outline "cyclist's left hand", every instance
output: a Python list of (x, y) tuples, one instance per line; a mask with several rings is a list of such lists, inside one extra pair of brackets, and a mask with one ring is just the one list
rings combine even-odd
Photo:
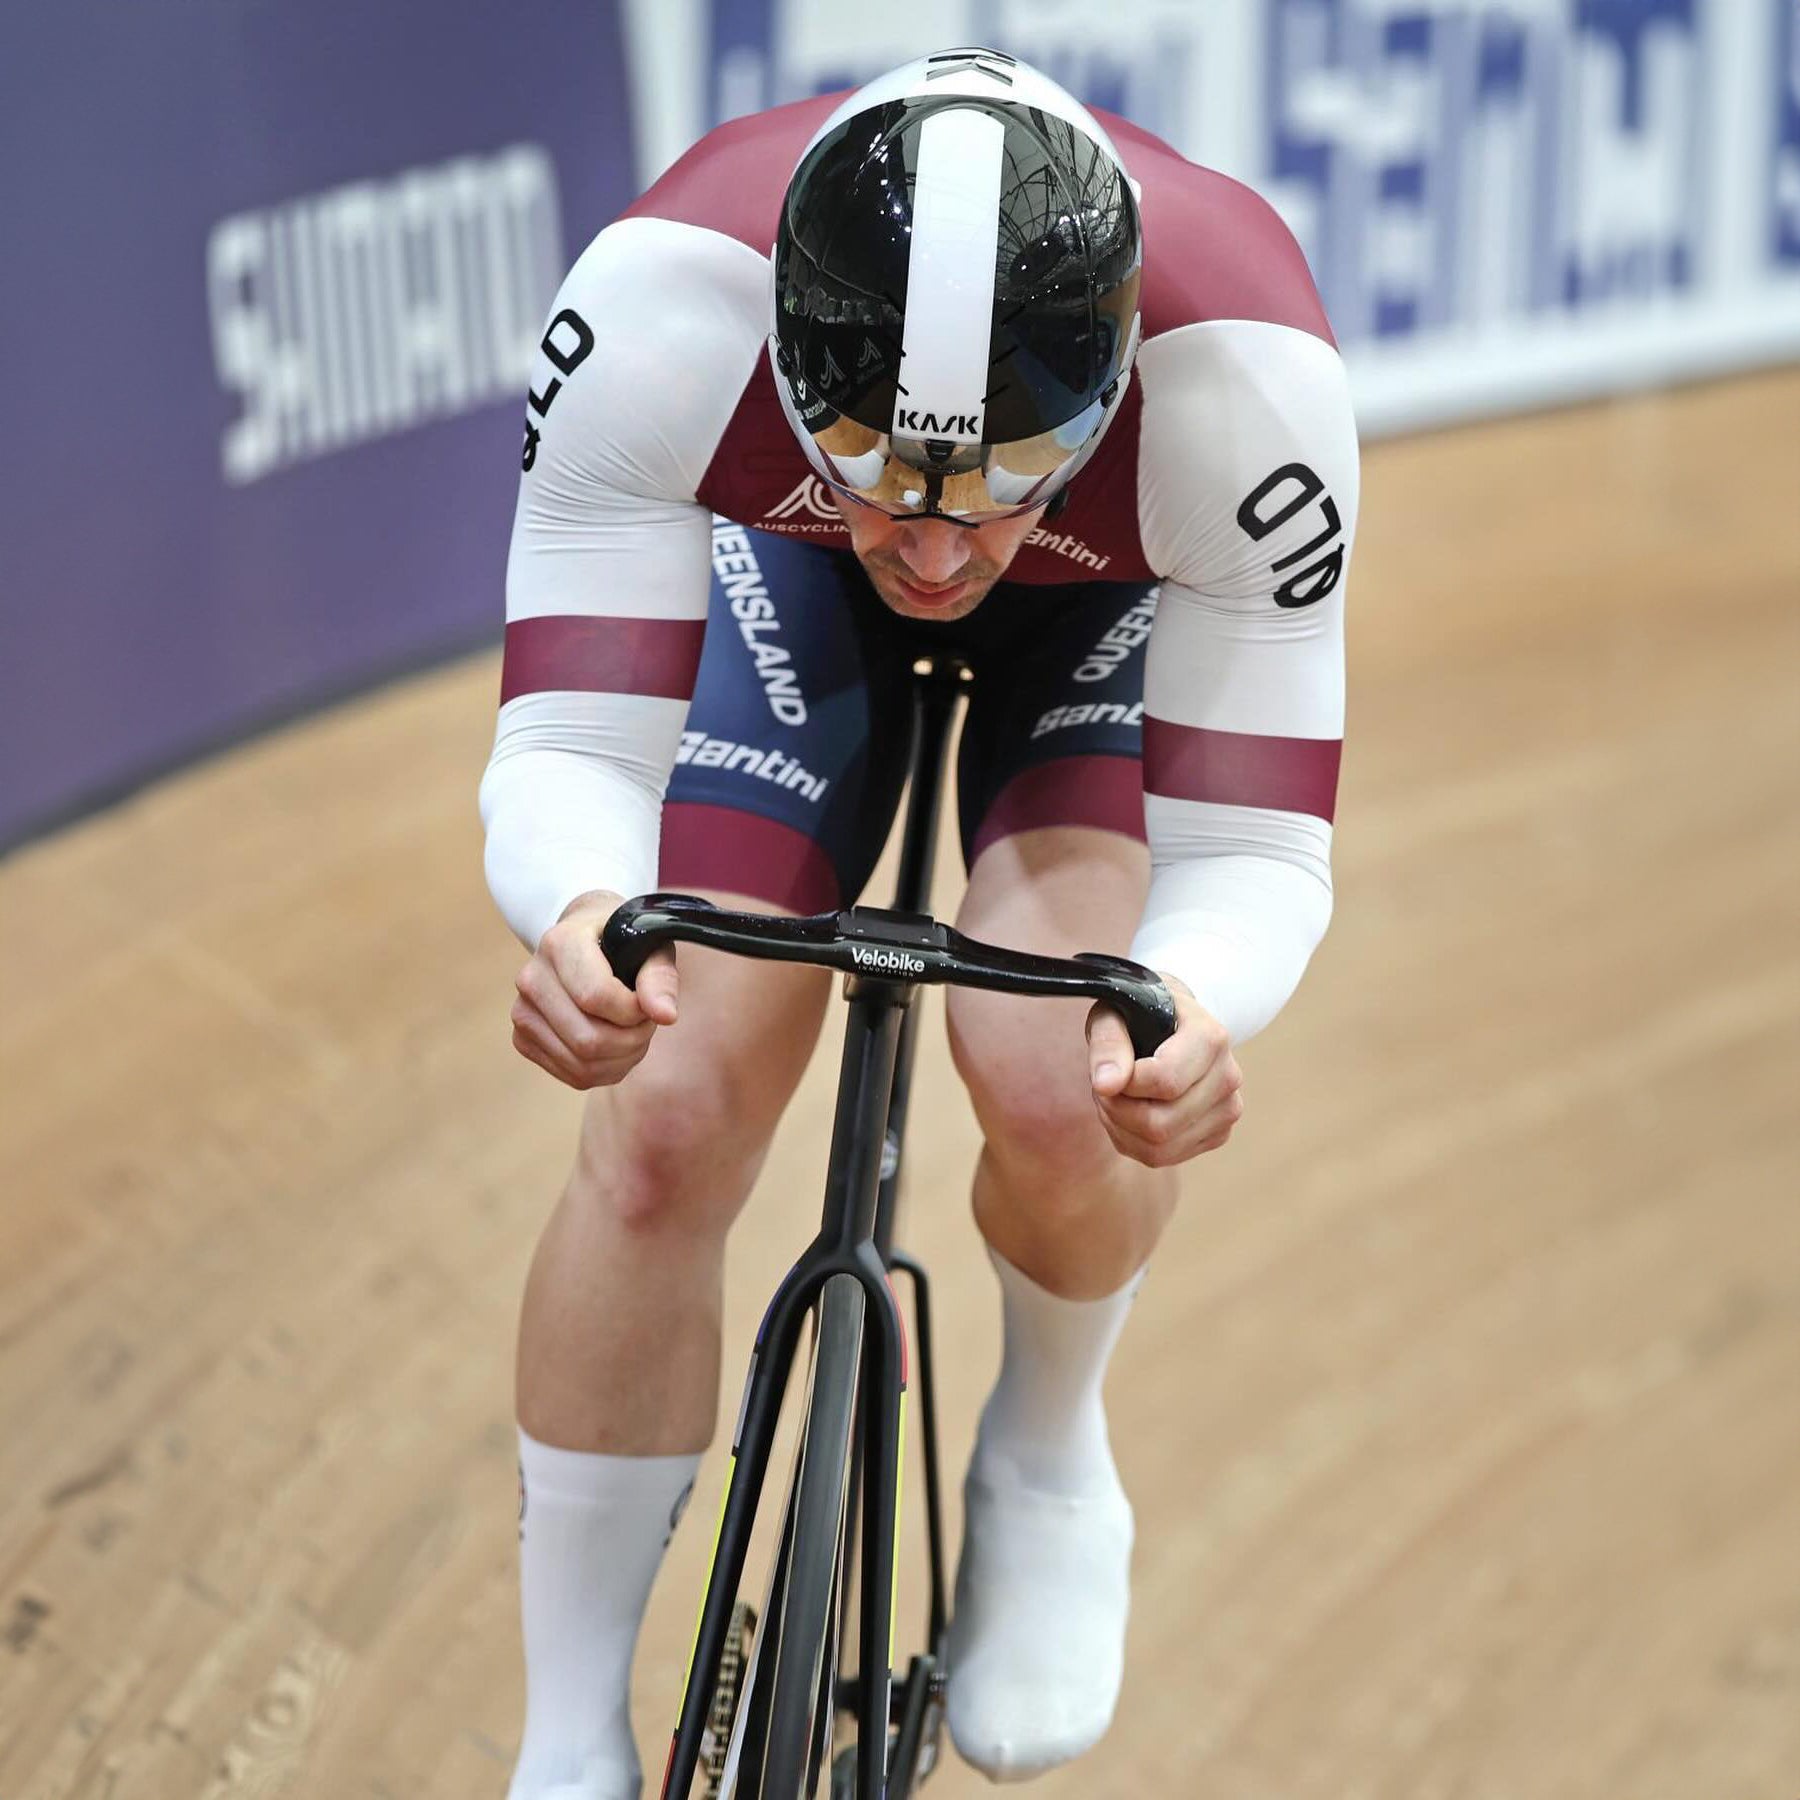
[(1201, 1007), (1183, 982), (1164, 975), (1176, 1005), (1177, 1029), (1150, 1058), (1135, 1057), (1122, 1017), (1103, 1005), (1096, 1005), (1088, 1019), (1090, 1074), (1097, 1112), (1118, 1152), (1150, 1167), (1171, 1167), (1224, 1144), (1242, 1113), (1241, 1076), (1225, 1027)]

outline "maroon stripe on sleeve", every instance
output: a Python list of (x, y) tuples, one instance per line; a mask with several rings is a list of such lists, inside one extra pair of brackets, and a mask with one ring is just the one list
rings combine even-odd
[(1084, 826), (1144, 840), (1145, 830), (1141, 768), (1137, 758), (1114, 753), (1060, 757), (1025, 768), (1006, 782), (982, 816), (969, 849), (970, 865), (997, 840), (1029, 830), (1057, 826)]
[(1342, 741), (1230, 732), (1183, 726), (1146, 715), (1144, 722), (1144, 791), (1162, 797), (1308, 813), (1329, 822), (1333, 819)]
[(500, 704), (525, 694), (557, 690), (634, 694), (687, 700), (692, 696), (705, 628), (704, 620), (556, 615), (512, 621), (506, 628)]
[(663, 808), (659, 880), (667, 890), (701, 889), (757, 899), (785, 911), (804, 914), (833, 910), (840, 905), (839, 881), (828, 854), (811, 837), (787, 824), (745, 811), (705, 803), (669, 801)]

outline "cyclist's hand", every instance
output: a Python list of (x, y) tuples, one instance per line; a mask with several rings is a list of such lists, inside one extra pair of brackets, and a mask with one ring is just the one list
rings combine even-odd
[(677, 1015), (677, 974), (672, 946), (649, 956), (632, 990), (613, 973), (599, 945), (602, 927), (621, 901), (611, 893), (589, 893), (571, 903), (516, 978), (517, 997), (512, 1008), (513, 1044), (520, 1054), (579, 1091), (618, 1083), (644, 1057), (657, 1026), (675, 1023)]
[(1121, 1154), (1152, 1167), (1169, 1167), (1225, 1144), (1242, 1112), (1241, 1075), (1225, 1027), (1201, 1007), (1184, 983), (1164, 975), (1176, 1005), (1177, 1029), (1150, 1058), (1136, 1058), (1123, 1020), (1116, 1012), (1097, 1004), (1088, 1017), (1090, 1072), (1096, 1107), (1108, 1135)]

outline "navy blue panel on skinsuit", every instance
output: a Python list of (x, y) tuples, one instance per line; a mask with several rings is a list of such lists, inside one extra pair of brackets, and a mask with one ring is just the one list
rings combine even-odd
[(1141, 734), (1143, 661), (1157, 590), (1146, 583), (1084, 583), (1061, 587), (1000, 583), (965, 620), (939, 624), (902, 619), (881, 604), (853, 555), (716, 520), (708, 623), (696, 688), (665, 807), (661, 878), (665, 885), (753, 897), (795, 911), (827, 910), (857, 898), (885, 842), (904, 783), (910, 725), (910, 667), (919, 654), (950, 649), (970, 663), (977, 679), (959, 754), (958, 785), (962, 847), (968, 863), (1001, 836), (1046, 825), (1078, 824), (1142, 838)]
[(855, 559), (715, 519), (709, 615), (696, 686), (663, 813), (662, 879), (668, 886), (722, 889), (805, 911), (828, 909), (851, 880), (858, 887), (878, 854), (904, 773), (908, 715), (904, 683), (868, 680), (866, 582)]

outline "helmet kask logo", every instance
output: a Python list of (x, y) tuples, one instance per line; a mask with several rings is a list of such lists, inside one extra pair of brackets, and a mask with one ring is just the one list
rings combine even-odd
[(895, 410), (895, 428), (935, 437), (976, 437), (981, 432), (977, 417), (974, 413), (958, 412), (941, 414), (902, 406)]

